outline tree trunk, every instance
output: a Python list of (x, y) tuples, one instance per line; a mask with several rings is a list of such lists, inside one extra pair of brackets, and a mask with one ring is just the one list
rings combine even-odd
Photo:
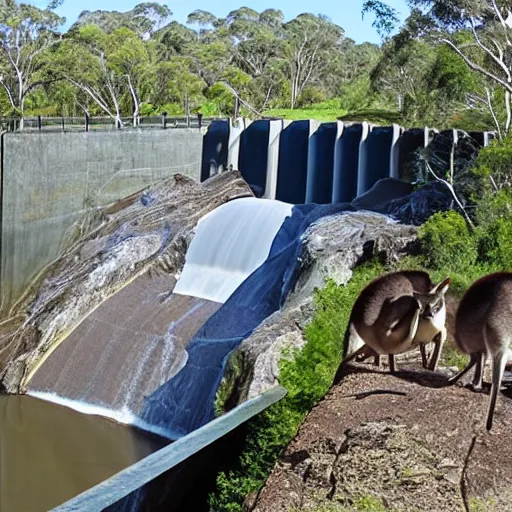
[(20, 104), (19, 108), (21, 117), (20, 119), (19, 126), (20, 131), (22, 131), (24, 128), (24, 98), (21, 98), (20, 100)]

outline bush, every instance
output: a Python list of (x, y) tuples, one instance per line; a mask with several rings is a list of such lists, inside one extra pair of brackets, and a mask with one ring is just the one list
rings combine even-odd
[(477, 213), (478, 226), (477, 231), (479, 255), (480, 260), (499, 269), (512, 269), (512, 192), (508, 190), (502, 190), (494, 196), (488, 197), (478, 206)]
[(310, 86), (305, 88), (297, 99), (296, 103), (296, 107), (301, 108), (324, 102), (326, 99), (325, 95), (320, 89)]
[(475, 264), (478, 255), (476, 238), (468, 229), (466, 222), (462, 216), (454, 211), (436, 213), (420, 228), (419, 237), (422, 257), (426, 267), (436, 270), (460, 270)]
[(486, 179), (489, 188), (491, 185), (491, 176), (498, 189), (509, 188), (512, 186), (512, 136), (509, 136), (501, 141), (493, 141), (488, 147), (484, 148), (479, 152), (474, 169), (474, 173), (478, 176)]
[(306, 344), (302, 351), (286, 355), (281, 362), (280, 382), (289, 392), (285, 398), (262, 413), (247, 424), (247, 434), (243, 451), (232, 471), (220, 473), (217, 478), (216, 489), (209, 499), (211, 508), (216, 512), (242, 512), (245, 497), (262, 487), (283, 450), (290, 442), (296, 434), (300, 425), (313, 406), (323, 398), (330, 388), (341, 359), (343, 336), (354, 301), (364, 286), (371, 280), (383, 272), (381, 265), (375, 262), (369, 262), (356, 269), (353, 277), (347, 286), (340, 287), (329, 281), (325, 288), (315, 293), (315, 313), (312, 321), (305, 330)]

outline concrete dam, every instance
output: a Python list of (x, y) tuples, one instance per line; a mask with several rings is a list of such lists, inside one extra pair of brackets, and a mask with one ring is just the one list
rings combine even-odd
[[(2, 308), (4, 313), (0, 331), (0, 372), (2, 389), (11, 395), (0, 396), (1, 445), (40, 444), (51, 428), (55, 438), (37, 455), (54, 469), (39, 481), (38, 500), (21, 492), (30, 466), (45, 470), (29, 461), (15, 463), (17, 451), (6, 454), (7, 476), (1, 475), (0, 510), (49, 510), (160, 449), (165, 449), (208, 426), (216, 416), (216, 397), (230, 355), (267, 319), (280, 310), (301, 283), (304, 271), (305, 237), (323, 219), (336, 216), (360, 221), (361, 210), (370, 211), (386, 225), (393, 225), (391, 203), (413, 197), (407, 167), (415, 151), (430, 146), (449, 156), (457, 151), (476, 151), (490, 140), (491, 133), (467, 134), (353, 124), (239, 120), (237, 124), (221, 121), (212, 124), (205, 133), (189, 130), (169, 134), (128, 132), (103, 135), (117, 140), (100, 140), (92, 134), (5, 134), (2, 143)], [(101, 508), (79, 508), (74, 510), (143, 510), (150, 490), (144, 486)], [(73, 464), (56, 454), (75, 439), (69, 432), (81, 432)], [(69, 474), (68, 484), (53, 485), (59, 474)]]

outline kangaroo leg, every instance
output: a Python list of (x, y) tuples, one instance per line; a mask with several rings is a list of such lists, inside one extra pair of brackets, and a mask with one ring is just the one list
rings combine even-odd
[(395, 355), (393, 354), (389, 354), (388, 357), (388, 361), (389, 369), (390, 373), (394, 373), (396, 372)]
[(438, 366), (444, 344), (447, 336), (446, 330), (444, 327), (443, 330), (434, 337), (434, 341), (435, 345), (434, 349), (429, 365), (429, 369), (432, 371), (436, 371)]
[(479, 354), (472, 354), (471, 357), (470, 361), (466, 367), (464, 369), (448, 380), (448, 384), (450, 385), (454, 384), (460, 380), (466, 373), (472, 369), (475, 364), (477, 364), (478, 360), (480, 356)]
[(483, 371), (485, 366), (486, 357), (486, 353), (484, 351), (477, 360), (474, 376), (471, 386), (473, 391), (478, 392), (482, 390), (483, 375)]
[(492, 376), (492, 383), (490, 401), (487, 413), (486, 428), (489, 432), (492, 428), (494, 412), (498, 394), (500, 390), (507, 358), (507, 350), (504, 350), (500, 353), (496, 354), (493, 359)]
[(428, 359), (426, 349), (426, 344), (422, 342), (419, 346), (422, 360), (422, 367), (426, 369), (427, 367), (428, 369)]

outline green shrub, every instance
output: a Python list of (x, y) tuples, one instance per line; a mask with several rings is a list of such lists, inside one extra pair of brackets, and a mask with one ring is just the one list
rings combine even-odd
[(512, 269), (512, 191), (503, 189), (496, 194), (486, 196), (478, 206), (476, 215), (478, 224), (476, 233), (478, 238), (479, 257), (481, 261), (486, 262), (497, 269)]
[(371, 280), (382, 273), (382, 266), (375, 262), (369, 262), (355, 269), (353, 277), (347, 286), (340, 287), (329, 281), (324, 288), (315, 293), (315, 313), (312, 321), (305, 330), (306, 344), (302, 351), (293, 353), (294, 359), (290, 359), (288, 353), (281, 362), (280, 382), (288, 391), (288, 396), (259, 415), (247, 424), (247, 432), (243, 451), (232, 470), (218, 474), (215, 492), (211, 494), (209, 500), (211, 508), (216, 512), (239, 512), (243, 510), (243, 502), (246, 496), (262, 487), (281, 453), (296, 434), (300, 425), (313, 406), (321, 400), (329, 390), (341, 359), (343, 337), (353, 303), (363, 287)]
[(482, 149), (479, 153), (473, 171), (476, 175), (485, 179), (489, 188), (491, 185), (491, 176), (498, 189), (509, 188), (512, 186), (512, 136), (509, 136), (501, 141), (497, 140), (493, 141), (488, 147)]
[(462, 216), (454, 211), (436, 213), (420, 228), (419, 236), (422, 258), (426, 267), (437, 270), (459, 270), (475, 264), (478, 255), (477, 246), (477, 241), (473, 234), (469, 232), (466, 222)]

